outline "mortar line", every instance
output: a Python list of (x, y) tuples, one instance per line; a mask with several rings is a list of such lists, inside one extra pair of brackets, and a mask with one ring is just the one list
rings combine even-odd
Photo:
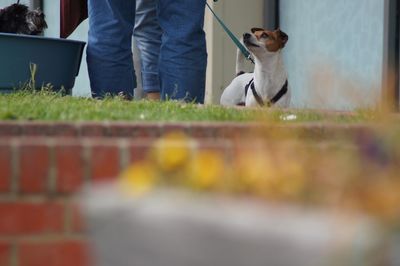
[(47, 188), (50, 194), (51, 195), (55, 195), (57, 192), (57, 177), (56, 164), (56, 160), (55, 141), (50, 139), (47, 143), (47, 147), (49, 151), (49, 160), (50, 166), (48, 170)]
[(70, 201), (72, 200), (68, 199), (65, 199), (64, 202), (64, 234), (66, 235), (70, 235), (72, 232), (72, 209)]
[(10, 266), (18, 266), (19, 264), (19, 249), (17, 243), (14, 241), (12, 241), (11, 244), (11, 255), (9, 260), (10, 264)]
[(130, 156), (128, 148), (128, 141), (123, 139), (120, 139), (118, 143), (119, 148), (120, 164), (120, 171), (122, 171), (128, 167), (130, 162)]
[(83, 160), (84, 167), (84, 171), (83, 180), (85, 184), (89, 184), (91, 180), (91, 174), (92, 176), (91, 169), (91, 164), (92, 150), (91, 146), (87, 141), (83, 141), (82, 146), (83, 146), (83, 150), (81, 154), (80, 155), (81, 160)]
[(11, 194), (15, 197), (18, 195), (19, 191), (20, 171), (20, 157), (19, 142), (16, 140), (12, 140), (11, 143), (11, 166), (12, 170), (11, 181)]

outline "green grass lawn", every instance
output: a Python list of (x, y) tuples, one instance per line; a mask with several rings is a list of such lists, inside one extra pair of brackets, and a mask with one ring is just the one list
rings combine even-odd
[[(119, 98), (110, 98), (103, 100), (96, 100), (84, 98), (68, 97), (70, 96), (62, 97), (61, 95), (49, 92), (34, 92), (25, 91), (12, 94), (0, 94), (0, 120), (30, 120), (53, 121), (167, 121), (171, 122), (184, 121), (263, 121), (265, 120), (275, 122), (281, 121), (286, 123), (301, 122), (329, 121), (336, 122), (345, 122), (347, 123), (368, 121), (374, 118), (373, 112), (361, 111), (350, 115), (339, 113), (330, 113), (311, 111), (282, 110), (259, 108), (260, 109), (230, 108), (226, 108), (219, 106), (202, 106), (171, 101), (163, 102), (135, 101), (131, 102), (125, 101)], [(283, 117), (294, 114), (296, 118), (290, 121), (285, 121)]]

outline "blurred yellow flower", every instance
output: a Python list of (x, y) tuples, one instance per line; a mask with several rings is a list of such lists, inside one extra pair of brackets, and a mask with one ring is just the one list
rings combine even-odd
[(125, 170), (121, 175), (119, 181), (119, 185), (121, 190), (126, 194), (130, 196), (138, 197), (142, 196), (146, 194), (152, 190), (156, 184), (157, 178), (157, 173), (153, 164), (147, 161), (142, 161), (132, 165)]
[(298, 196), (304, 191), (306, 184), (306, 174), (304, 170), (304, 165), (302, 165), (299, 157), (296, 162), (296, 160), (292, 158), (288, 158), (285, 162), (281, 163), (279, 171), (280, 173), (279, 177), (277, 184), (277, 188), (281, 194), (285, 197), (290, 197)]
[(190, 162), (187, 169), (187, 173), (189, 177), (189, 185), (193, 188), (202, 190), (207, 189), (211, 189), (216, 188), (224, 176), (225, 162), (221, 154), (216, 152), (208, 151), (199, 151)]
[(235, 171), (235, 175), (238, 180), (232, 180), (235, 189), (244, 192), (253, 193), (264, 196), (271, 196), (274, 194), (276, 181), (278, 177), (277, 167), (272, 160), (270, 155), (265, 152), (258, 152), (254, 153), (250, 152), (239, 154), (237, 160), (234, 165)]
[(188, 161), (190, 157), (191, 153), (191, 143), (190, 139), (183, 134), (184, 133), (172, 133), (167, 135), (156, 142), (153, 149), (151, 154), (152, 158), (158, 167), (163, 171), (168, 172), (175, 171), (181, 169)]
[[(210, 150), (196, 150), (196, 141), (179, 132), (169, 134), (155, 142), (153, 147), (145, 160), (130, 167), (122, 173), (119, 184), (124, 193), (135, 196), (141, 196), (149, 192), (156, 186), (179, 186), (184, 189), (206, 192), (207, 191), (216, 191), (233, 195), (245, 193), (249, 195), (267, 200), (287, 201), (301, 203), (313, 203), (324, 206), (331, 206), (362, 210), (385, 221), (399, 220), (400, 214), (400, 181), (398, 177), (399, 164), (386, 165), (364, 164), (368, 162), (357, 149), (345, 149), (333, 147), (324, 148), (306, 145), (297, 141), (261, 144), (248, 147), (247, 144), (238, 146), (237, 153), (228, 160), (220, 153)], [(400, 157), (400, 151), (391, 156), (395, 158)]]

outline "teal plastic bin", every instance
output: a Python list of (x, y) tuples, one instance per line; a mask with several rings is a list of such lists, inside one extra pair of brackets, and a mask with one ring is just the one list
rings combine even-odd
[(0, 93), (7, 93), (23, 87), (23, 85), (31, 80), (31, 72), (33, 64), (36, 68), (35, 81), (35, 85), (36, 89), (40, 89), (44, 85), (51, 84), (54, 91), (59, 91), (64, 90), (64, 93), (71, 94), (75, 79), (79, 72), (83, 51), (86, 43), (79, 41), (32, 36), (0, 33)]

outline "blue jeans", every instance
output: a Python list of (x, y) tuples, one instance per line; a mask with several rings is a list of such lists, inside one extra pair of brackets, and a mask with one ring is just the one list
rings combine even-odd
[[(161, 31), (156, 18), (156, 0), (88, 0), (89, 14), (89, 36), (87, 54), (88, 67), (92, 93), (92, 97), (101, 98), (106, 94), (117, 95), (121, 93), (132, 98), (134, 88), (136, 88), (136, 79), (132, 57), (132, 34), (134, 33), (141, 54), (142, 76), (143, 88), (145, 92), (160, 92), (158, 69), (159, 52), (161, 43)], [(152, 40), (147, 36), (153, 36)], [(137, 14), (135, 10), (137, 4)]]
[(155, 92), (160, 92), (159, 65), (159, 58), (162, 33), (157, 17), (156, 0), (136, 0), (136, 19), (134, 31), (134, 37), (141, 56), (141, 67), (142, 85), (144, 92), (148, 93)]
[[(118, 94), (122, 92), (127, 95), (133, 95), (133, 90), (136, 86), (132, 56), (131, 46), (133, 28), (141, 55), (143, 85), (145, 92), (155, 92), (160, 91), (163, 99), (175, 99), (204, 103), (205, 78), (207, 59), (205, 36), (203, 29), (205, 5), (205, 0), (89, 0), (89, 21), (90, 25), (87, 58), (93, 96), (101, 97), (105, 94)], [(135, 1), (137, 5), (137, 11), (135, 15)]]
[(159, 22), (163, 31), (160, 59), (160, 66), (161, 90), (163, 99), (182, 99), (189, 102), (203, 103), (205, 94), (205, 83), (207, 58), (205, 34), (203, 30), (204, 22), (204, 16), (206, 0), (158, 0), (158, 12)]

